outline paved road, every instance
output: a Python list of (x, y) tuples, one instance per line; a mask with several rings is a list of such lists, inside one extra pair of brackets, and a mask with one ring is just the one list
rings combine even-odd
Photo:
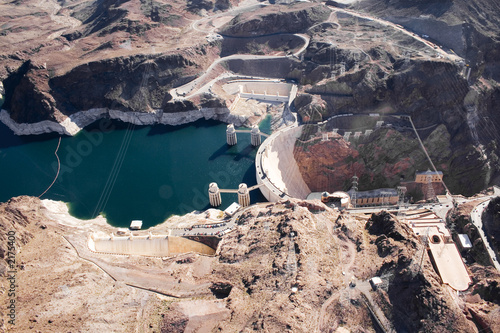
[[(255, 55), (232, 55), (226, 57), (220, 58), (214, 61), (207, 69), (204, 74), (192, 81), (182, 86), (173, 89), (169, 91), (173, 98), (178, 100), (182, 100), (187, 98), (198, 93), (199, 89), (193, 92), (196, 86), (204, 82), (214, 69), (218, 65), (223, 62), (231, 60), (258, 60), (281, 59), (286, 59), (290, 56), (277, 56)], [(228, 73), (223, 73), (218, 78), (214, 79), (209, 82), (204, 84), (204, 88), (205, 87), (212, 84), (220, 79), (227, 77), (242, 77), (242, 75), (236, 75)], [(295, 35), (302, 38), (305, 42), (301, 49), (294, 53), (294, 56), (298, 56), (301, 52), (307, 48), (309, 41), (309, 39), (299, 34)]]
[(500, 265), (497, 257), (494, 251), (491, 247), (485, 234), (483, 229), (482, 218), (482, 213), (489, 203), (491, 198), (487, 199), (478, 205), (472, 210), (471, 215), (471, 219), (472, 223), (476, 226), (488, 252), (488, 253), (491, 258), (496, 269), (500, 271)]
[(238, 210), (232, 217), (221, 220), (211, 220), (210, 223), (206, 223), (202, 225), (195, 225), (191, 227), (187, 228), (179, 228), (171, 229), (169, 235), (174, 236), (217, 236), (221, 237), (223, 234), (233, 230), (239, 219), (242, 214), (248, 209), (253, 206), (258, 205), (266, 205), (269, 203), (258, 203), (247, 207), (243, 207)]
[(416, 40), (428, 45), (430, 49), (435, 52), (440, 54), (444, 58), (454, 61), (462, 61), (464, 59), (455, 54), (451, 54), (447, 52), (442, 49), (437, 45), (414, 33), (413, 33), (398, 25), (389, 21), (384, 20), (377, 17), (371, 16), (367, 14), (357, 12), (353, 10), (347, 9), (343, 9), (336, 7), (330, 7), (333, 11), (346, 13), (356, 17), (365, 19), (376, 22), (383, 25), (390, 27), (403, 33), (411, 37)]

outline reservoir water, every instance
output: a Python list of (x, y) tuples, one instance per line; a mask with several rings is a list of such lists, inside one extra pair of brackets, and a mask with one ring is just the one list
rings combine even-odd
[[(181, 215), (196, 210), (209, 209), (208, 194), (208, 184), (214, 180), (222, 188), (237, 189), (239, 184), (244, 182), (249, 186), (256, 185), (254, 160), (257, 149), (250, 145), (250, 134), (238, 134), (238, 145), (229, 147), (226, 143), (226, 124), (214, 121), (199, 121), (188, 125), (176, 126), (136, 126), (117, 121), (99, 120), (73, 137), (62, 137), (58, 153), (61, 163), (59, 176), (48, 192), (41, 198), (68, 202), (72, 216), (84, 219), (92, 218), (102, 213), (110, 224), (119, 227), (128, 227), (132, 219), (143, 220), (143, 229), (158, 224), (172, 215)], [(60, 136), (54, 134), (35, 136), (15, 136), (7, 127), (0, 123), (0, 202), (4, 202), (12, 197), (21, 195), (40, 196), (54, 180), (58, 164), (54, 153)], [(222, 210), (237, 200), (237, 194), (222, 194)], [(251, 191), (251, 203), (265, 201), (259, 190)], [(260, 124), (262, 132), (270, 133), (270, 116)]]

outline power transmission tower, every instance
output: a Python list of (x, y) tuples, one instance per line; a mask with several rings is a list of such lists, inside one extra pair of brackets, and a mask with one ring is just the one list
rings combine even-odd
[(421, 258), (419, 266), (419, 272), (421, 272), (424, 256), (425, 252), (427, 249), (428, 244), (429, 240), (429, 236), (430, 228), (428, 227), (424, 236), (423, 247)]
[(357, 195), (356, 193), (358, 189), (358, 178), (355, 174), (352, 178), (351, 198), (351, 203), (353, 206), (353, 208), (356, 208), (356, 203)]
[(399, 196), (398, 203), (398, 212), (397, 216), (398, 220), (404, 223), (406, 222), (406, 210), (403, 210), (407, 207), (404, 207), (405, 201), (405, 194), (407, 190), (408, 189), (404, 186), (398, 186), (397, 188)]
[(426, 193), (426, 199), (432, 201), (430, 202), (435, 202), (435, 194), (434, 189), (432, 185), (432, 173), (431, 175), (430, 172), (426, 175), (426, 182), (427, 186)]

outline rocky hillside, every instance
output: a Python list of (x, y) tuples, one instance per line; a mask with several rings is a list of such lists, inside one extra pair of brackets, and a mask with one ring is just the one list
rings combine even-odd
[[(218, 251), (218, 261), (213, 266), (213, 286), (220, 298), (225, 300), (231, 315), (213, 328), (223, 332), (254, 330), (299, 332), (309, 331), (332, 332), (342, 327), (351, 331), (360, 326), (370, 331), (378, 329), (376, 323), (371, 320), (369, 309), (376, 312), (397, 331), (421, 331), (432, 332), (447, 331), (468, 332), (474, 330), (472, 322), (468, 321), (459, 308), (440, 285), (439, 280), (429, 261), (425, 260), (423, 270), (419, 272), (414, 260), (422, 250), (416, 237), (408, 227), (401, 225), (388, 212), (372, 216), (366, 225), (364, 220), (356, 220), (332, 211), (321, 205), (303, 202), (284, 202), (249, 209), (240, 217), (236, 231), (223, 238)], [(165, 316), (164, 327), (187, 327), (189, 321), (175, 316)], [(375, 275), (383, 276), (386, 284), (376, 292), (372, 292), (366, 280)]]
[(224, 35), (236, 37), (252, 37), (256, 35), (268, 35), (280, 33), (293, 33), (302, 32), (308, 28), (327, 19), (330, 14), (328, 7), (306, 2), (295, 2), (288, 6), (279, 5), (275, 6), (268, 6), (252, 12), (237, 15), (233, 19), (220, 29), (220, 33)]
[[(3, 231), (2, 256), (6, 258), (5, 235), (7, 231), (16, 230), (17, 307), (28, 311), (18, 313), (16, 328), (22, 330), (60, 331), (69, 327), (76, 331), (111, 331), (120, 326), (128, 331), (165, 332), (202, 331), (207, 328), (223, 332), (254, 330), (301, 332), (308, 331), (330, 332), (342, 328), (355, 331), (360, 327), (368, 331), (377, 331), (380, 324), (398, 331), (441, 332), (471, 332), (477, 329), (494, 331), (499, 327), (494, 317), (499, 308), (498, 293), (500, 274), (475, 263), (471, 268), (474, 283), (468, 292), (462, 293), (459, 301), (463, 309), (441, 283), (419, 241), (407, 225), (403, 225), (386, 211), (370, 217), (340, 214), (317, 202), (290, 201), (273, 204), (262, 204), (250, 207), (240, 215), (236, 228), (221, 240), (216, 257), (206, 257), (194, 254), (181, 255), (176, 258), (147, 258), (101, 255), (94, 260), (105, 270), (100, 269), (91, 261), (82, 259), (71, 244), (80, 236), (84, 241), (89, 229), (81, 224), (74, 225), (73, 218), (58, 214), (56, 222), (36, 198), (20, 197), (0, 205), (0, 227)], [(113, 281), (104, 271), (114, 270), (114, 265), (120, 271), (126, 270), (129, 277), (158, 273), (160, 268), (167, 289), (182, 294), (185, 287), (191, 296), (184, 298), (158, 297), (155, 293), (135, 288), (117, 275)], [(367, 279), (379, 275), (384, 282), (376, 291), (372, 291)], [(0, 332), (10, 328), (4, 315)], [(3, 303), (8, 300), (6, 292), (0, 298)], [(370, 311), (379, 319), (377, 324)]]
[[(211, 107), (225, 106), (223, 101), (212, 102), (202, 97), (195, 102), (173, 103), (168, 91), (193, 79), (216, 59), (220, 52), (219, 45), (207, 41), (204, 34), (190, 32), (190, 37), (179, 31), (202, 13), (229, 8), (238, 1), (182, 1), (175, 4), (159, 1), (126, 0), (122, 1), (92, 1), (66, 2), (61, 5), (51, 1), (31, 6), (13, 3), (1, 5), (2, 12), (11, 15), (2, 17), (13, 28), (3, 29), (0, 39), (2, 65), (0, 75), (5, 87), (5, 102), (3, 106), (15, 121), (30, 123), (46, 120), (60, 121), (77, 111), (84, 111), (95, 108), (108, 108), (124, 111), (148, 112), (160, 109), (167, 113), (197, 109), (210, 102)], [(37, 33), (38, 38), (30, 39), (25, 36)]]
[(499, 82), (500, 74), (498, 51), (500, 40), (500, 20), (496, 14), (500, 9), (499, 3), (494, 0), (436, 0), (414, 1), (395, 0), (382, 3), (374, 0), (363, 0), (361, 6), (365, 12), (366, 11), (400, 24), (421, 35), (423, 34), (445, 46), (452, 49), (466, 59), (467, 63), (479, 72), (476, 76), (484, 75)]
[[(27, 197), (19, 197), (11, 199), (8, 203), (0, 203), (0, 274), (6, 277), (6, 272), (13, 268), (17, 268), (19, 263), (8, 261), (16, 257), (8, 247), (14, 247), (16, 252), (29, 242), (34, 236), (33, 232), (41, 232), (45, 226), (43, 223), (43, 214), (40, 210), (40, 200), (35, 198)], [(9, 264), (13, 264), (12, 268)]]

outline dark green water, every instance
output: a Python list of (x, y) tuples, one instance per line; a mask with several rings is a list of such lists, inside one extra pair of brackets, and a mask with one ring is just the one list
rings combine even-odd
[[(64, 201), (69, 203), (70, 213), (76, 217), (84, 219), (92, 218), (102, 212), (113, 226), (128, 227), (132, 219), (143, 220), (143, 229), (160, 223), (173, 214), (183, 214), (193, 211), (209, 208), (208, 195), (208, 184), (213, 181), (217, 182), (220, 188), (237, 188), (242, 181), (249, 186), (256, 185), (254, 160), (257, 149), (250, 145), (250, 134), (238, 134), (238, 145), (227, 147), (225, 136), (226, 124), (213, 121), (202, 121), (182, 126), (135, 126), (116, 121), (100, 120), (73, 137), (62, 137), (58, 153), (61, 163), (60, 175), (54, 185), (42, 198)], [(12, 197), (20, 195), (38, 196), (52, 183), (57, 170), (57, 160), (54, 154), (59, 137), (55, 135), (20, 137), (16, 136), (0, 122), (0, 174), (2, 178), (0, 189), (0, 202), (4, 202)], [(236, 194), (222, 194), (222, 210), (238, 199)], [(259, 190), (250, 192), (252, 202), (266, 201)], [(269, 116), (261, 125), (262, 131), (269, 133), (270, 121)]]

